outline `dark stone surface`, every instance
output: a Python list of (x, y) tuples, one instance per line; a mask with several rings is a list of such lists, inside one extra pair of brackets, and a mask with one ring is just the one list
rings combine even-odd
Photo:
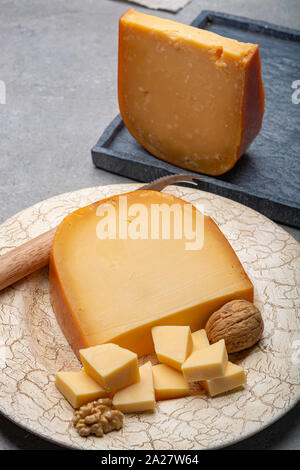
[[(262, 71), (266, 97), (266, 107), (262, 130), (248, 150), (231, 171), (219, 177), (200, 176), (199, 188), (233, 199), (257, 210), (273, 220), (300, 228), (300, 116), (298, 104), (293, 104), (291, 97), (294, 90), (290, 87), (296, 77), (300, 77), (300, 62), (295, 58), (300, 56), (300, 32), (295, 31), (262, 22), (219, 13), (204, 12), (193, 22), (193, 26), (201, 26), (219, 34), (245, 42), (259, 43), (262, 65)], [(156, 158), (150, 154), (135, 141), (124, 126), (120, 117), (113, 121), (92, 151), (93, 161), (97, 167), (140, 181), (149, 181), (166, 174), (181, 173), (182, 169)]]

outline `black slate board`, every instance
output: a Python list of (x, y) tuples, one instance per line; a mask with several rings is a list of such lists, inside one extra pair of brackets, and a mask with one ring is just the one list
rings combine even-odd
[[(262, 69), (266, 98), (266, 107), (262, 130), (245, 154), (231, 171), (219, 177), (201, 176), (198, 189), (206, 190), (242, 203), (257, 210), (273, 220), (300, 228), (300, 104), (293, 104), (292, 99), (293, 91), (292, 82), (300, 78), (300, 31), (285, 28), (263, 22), (211, 11), (203, 11), (191, 24), (243, 42), (259, 43), (262, 63)], [(157, 159), (141, 147), (129, 133), (125, 127), (120, 116), (117, 116), (107, 128), (92, 150), (92, 156), (95, 166), (143, 182), (147, 182), (164, 175), (191, 172)]]

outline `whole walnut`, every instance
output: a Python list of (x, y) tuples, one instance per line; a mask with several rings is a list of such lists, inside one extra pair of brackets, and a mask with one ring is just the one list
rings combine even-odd
[(257, 307), (249, 301), (243, 300), (234, 300), (227, 303), (211, 315), (206, 324), (205, 328), (208, 338), (211, 343), (214, 343), (224, 338), (228, 354), (229, 353), (234, 353), (249, 348), (260, 340), (264, 327), (263, 320), (260, 312)]

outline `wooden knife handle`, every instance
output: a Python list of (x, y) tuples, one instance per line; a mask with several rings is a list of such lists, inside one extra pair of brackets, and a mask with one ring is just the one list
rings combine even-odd
[(0, 257), (0, 290), (5, 288), (37, 270), (47, 265), (49, 261), (53, 238), (56, 230), (56, 227), (31, 240), (20, 246), (9, 251)]

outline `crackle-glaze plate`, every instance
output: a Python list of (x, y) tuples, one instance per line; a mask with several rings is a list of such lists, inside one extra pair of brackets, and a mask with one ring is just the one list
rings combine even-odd
[[(296, 349), (300, 339), (299, 320), (300, 246), (288, 233), (260, 214), (237, 203), (212, 194), (188, 188), (172, 186), (165, 190), (194, 204), (204, 206), (205, 212), (215, 220), (237, 253), (255, 288), (255, 304), (262, 310), (265, 326), (262, 340), (247, 353), (236, 355), (232, 359), (244, 367), (247, 375), (247, 385), (244, 390), (213, 398), (198, 394), (184, 398), (159, 402), (154, 414), (127, 415), (124, 428), (119, 432), (111, 433), (102, 438), (81, 438), (70, 423), (74, 411), (54, 386), (55, 373), (61, 369), (73, 369), (81, 366), (59, 328), (49, 302), (48, 273), (46, 267), (0, 293), (0, 411), (14, 422), (44, 438), (65, 446), (82, 449), (197, 449), (222, 447), (243, 439), (261, 430), (279, 418), (295, 405), (300, 395), (300, 368)], [(126, 184), (85, 189), (57, 196), (37, 204), (15, 215), (0, 226), (0, 255), (55, 226), (71, 211), (102, 198), (136, 189), (138, 184)]]

